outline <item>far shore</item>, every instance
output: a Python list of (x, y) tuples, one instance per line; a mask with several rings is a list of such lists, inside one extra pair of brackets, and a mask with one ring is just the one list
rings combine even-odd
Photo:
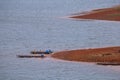
[(83, 12), (79, 14), (74, 15), (68, 18), (82, 19), (89, 19), (102, 20), (116, 21), (120, 21), (120, 5), (118, 6), (112, 7), (110, 8), (98, 9), (87, 12)]
[(86, 62), (110, 62), (114, 63), (112, 62), (116, 63), (120, 63), (120, 46), (116, 46), (118, 47), (109, 47), (101, 48), (87, 49), (83, 49), (75, 50), (65, 51), (57, 52), (53, 54), (52, 55), (53, 59), (54, 58), (65, 60), (71, 61)]

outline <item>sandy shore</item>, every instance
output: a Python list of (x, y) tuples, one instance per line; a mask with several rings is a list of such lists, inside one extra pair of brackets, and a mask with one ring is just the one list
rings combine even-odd
[(58, 59), (60, 59), (72, 61), (76, 61), (91, 62), (120, 62), (120, 46), (116, 47), (110, 47), (102, 48), (88, 49), (83, 49), (77, 50), (65, 51), (57, 52), (51, 56)]
[(101, 9), (94, 10), (87, 12), (82, 12), (82, 13), (71, 16), (70, 18), (83, 19), (90, 19), (103, 20), (117, 21), (120, 21), (120, 6), (116, 6), (116, 7)]

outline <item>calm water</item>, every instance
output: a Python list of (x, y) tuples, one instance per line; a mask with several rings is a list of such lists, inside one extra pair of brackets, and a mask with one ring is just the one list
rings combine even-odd
[(86, 11), (99, 8), (109, 7), (120, 4), (120, 0), (93, 0), (95, 1), (87, 0), (0, 0), (0, 80), (120, 80), (120, 67), (118, 66), (99, 66), (94, 64), (88, 63), (81, 63), (65, 61), (62, 61), (49, 58), (43, 59), (20, 59), (15, 56), (18, 54), (29, 54), (30, 51), (35, 49), (38, 50), (42, 49), (43, 50), (47, 49), (51, 49), (55, 51), (75, 49), (85, 48), (98, 47), (115, 46), (119, 46), (120, 44), (120, 22), (109, 21), (91, 20), (80, 20), (64, 19), (60, 17), (68, 16), (75, 13), (75, 12), (79, 12)]

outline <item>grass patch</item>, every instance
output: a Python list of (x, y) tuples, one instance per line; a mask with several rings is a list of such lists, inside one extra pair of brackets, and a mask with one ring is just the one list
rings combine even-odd
[(117, 16), (120, 17), (120, 13), (116, 13), (118, 14), (110, 14), (107, 16), (112, 16), (113, 17)]
[(117, 7), (116, 10), (120, 11), (120, 7)]

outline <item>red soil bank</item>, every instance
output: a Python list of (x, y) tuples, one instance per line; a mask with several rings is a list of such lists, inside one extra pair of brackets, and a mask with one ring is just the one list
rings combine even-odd
[(58, 59), (60, 59), (72, 61), (77, 61), (92, 62), (120, 62), (120, 46), (116, 47), (110, 47), (102, 48), (88, 49), (83, 49), (77, 50), (65, 51), (57, 52), (51, 56)]
[(69, 18), (83, 19), (90, 19), (103, 20), (117, 21), (120, 21), (120, 6), (116, 6), (116, 7), (101, 9), (99, 9), (88, 12), (86, 12), (83, 14), (82, 15), (80, 14), (72, 16)]

